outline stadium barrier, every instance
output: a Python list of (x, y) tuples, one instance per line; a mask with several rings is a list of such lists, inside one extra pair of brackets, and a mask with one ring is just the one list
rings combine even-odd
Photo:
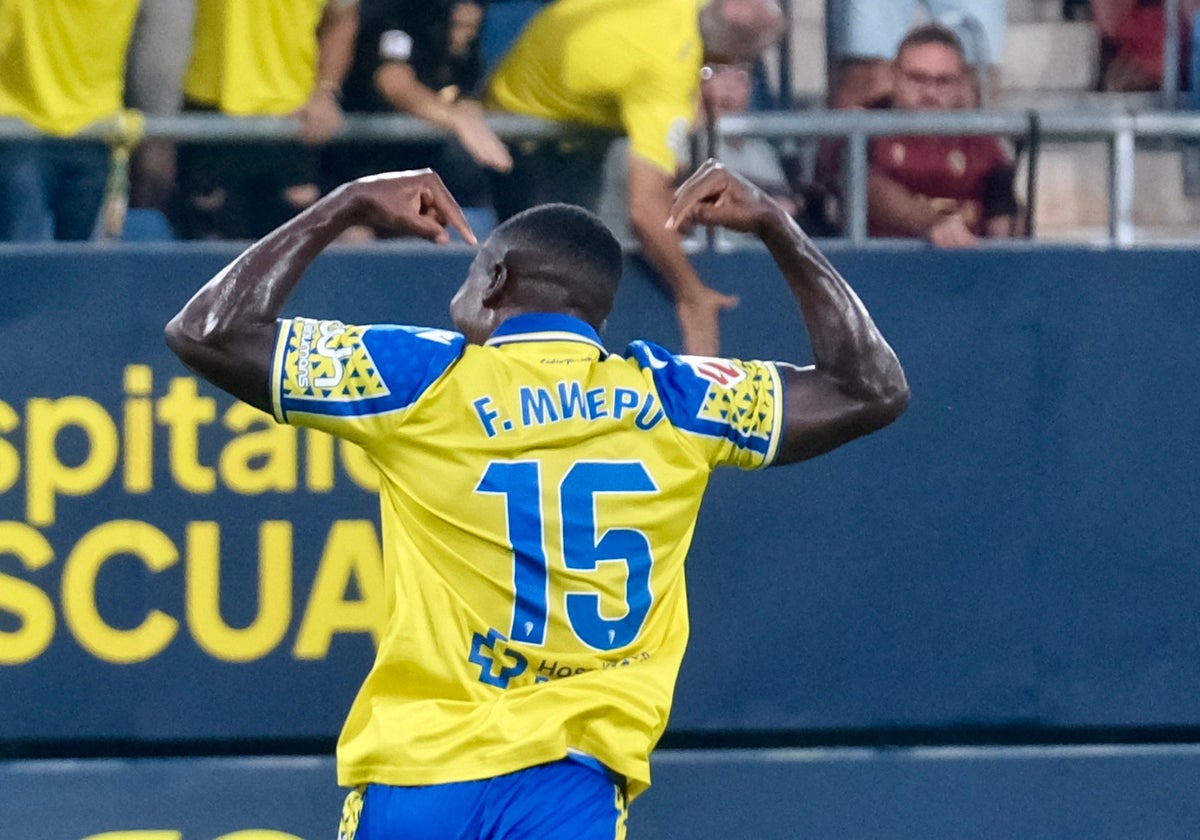
[[(630, 840), (783, 840), (845, 838), (868, 840), (1016, 840), (1194, 840), (1200, 825), (1200, 747), (1108, 747), (857, 749), (720, 751), (662, 750), (653, 760), (654, 786), (631, 806), (628, 826)], [(27, 840), (334, 840), (344, 791), (336, 788), (332, 758), (261, 757), (66, 761), (0, 762), (0, 814), (5, 836)]]
[[(719, 470), (712, 478), (689, 562), (694, 636), (680, 680), (673, 732), (797, 735), (864, 731), (1155, 730), (1200, 727), (1200, 639), (1193, 630), (1200, 586), (1195, 537), (1200, 505), (1193, 450), (1200, 361), (1193, 347), (1200, 301), (1195, 292), (1196, 251), (1170, 248), (1109, 251), (1031, 248), (981, 252), (831, 250), (906, 363), (914, 404), (895, 426), (807, 464), (753, 475)], [(19, 743), (95, 741), (168, 742), (332, 738), (371, 655), (380, 611), (373, 478), (356, 449), (275, 423), (192, 376), (165, 350), (161, 327), (192, 291), (236, 253), (232, 246), (10, 248), (4, 255), (6, 353), (0, 366), (0, 669), (8, 713), (0, 717), (0, 741)], [(449, 326), (446, 304), (470, 260), (471, 248), (336, 248), (319, 259), (288, 305), (288, 312), (355, 321), (390, 320)], [(724, 318), (723, 349), (734, 356), (807, 360), (807, 342), (789, 295), (762, 250), (697, 256), (701, 275), (744, 301)], [(641, 335), (679, 346), (670, 300), (632, 257), (605, 339), (616, 349)]]
[[(1133, 216), (1135, 148), (1140, 139), (1179, 140), (1200, 138), (1200, 112), (1153, 110), (1114, 113), (1103, 110), (1074, 110), (1057, 108), (1017, 111), (998, 109), (944, 112), (837, 110), (780, 111), (721, 116), (715, 129), (717, 137), (757, 136), (775, 140), (815, 140), (841, 137), (848, 141), (844, 189), (846, 238), (855, 245), (868, 243), (866, 197), (868, 139), (876, 135), (911, 134), (1006, 136), (1022, 141), (1031, 158), (1026, 171), (1036, 179), (1038, 150), (1043, 142), (1091, 140), (1105, 143), (1108, 151), (1107, 187), (1109, 199), (1107, 241), (1126, 247), (1135, 243)], [(107, 141), (125, 157), (129, 148), (146, 138), (205, 141), (252, 141), (292, 139), (298, 135), (298, 121), (287, 117), (232, 117), (199, 113), (144, 117), (125, 112), (76, 136)], [(342, 131), (330, 142), (422, 140), (447, 135), (445, 130), (411, 116), (348, 114)], [(564, 129), (548, 121), (508, 114), (491, 114), (487, 119), (498, 135), (508, 141), (553, 136)], [(17, 119), (0, 118), (0, 141), (37, 138), (38, 132)]]

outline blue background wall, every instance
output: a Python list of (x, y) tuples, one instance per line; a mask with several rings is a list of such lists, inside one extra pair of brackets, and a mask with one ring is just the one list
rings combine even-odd
[[(706, 499), (689, 562), (693, 633), (667, 741), (673, 746), (992, 741), (1195, 741), (1200, 729), (1200, 589), (1197, 356), (1199, 254), (1189, 250), (1106, 251), (1063, 248), (951, 253), (922, 250), (830, 251), (901, 356), (913, 388), (913, 405), (894, 427), (812, 462), (761, 474), (717, 473)], [(323, 658), (300, 661), (291, 651), (331, 523), (374, 519), (372, 496), (342, 478), (331, 492), (193, 493), (181, 489), (163, 466), (168, 440), (158, 429), (153, 492), (128, 493), (118, 475), (81, 498), (59, 497), (55, 524), (38, 528), (55, 551), (53, 560), (34, 570), (0, 545), (0, 649), (23, 625), (9, 605), (32, 585), (53, 602), (59, 622), (48, 649), (28, 662), (0, 666), (0, 739), (17, 755), (49, 742), (130, 741), (144, 744), (255, 739), (257, 751), (290, 739), (332, 739), (371, 653), (363, 633), (338, 635)], [(0, 257), (0, 328), (9, 352), (0, 355), (0, 395), (18, 421), (0, 425), (0, 521), (26, 522), (25, 469), (5, 484), (5, 451), (25, 461), (29, 401), (84, 394), (121, 423), (123, 371), (131, 363), (153, 369), (155, 401), (185, 372), (161, 345), (161, 325), (234, 251), (192, 246), (11, 250)], [(230, 624), (247, 623), (255, 612), (257, 530), (262, 520), (290, 521), (294, 534), (295, 618), (283, 643), (250, 663), (222, 662), (199, 648), (186, 629), (183, 560), (157, 573), (130, 558), (116, 558), (96, 577), (97, 610), (113, 626), (133, 627), (153, 608), (180, 619), (182, 629), (160, 653), (138, 664), (116, 665), (89, 654), (62, 620), (61, 574), (71, 549), (98, 523), (120, 519), (149, 522), (183, 551), (187, 522), (210, 520), (221, 524), (221, 607)], [(325, 254), (299, 290), (288, 312), (354, 321), (393, 320), (448, 326), (445, 304), (465, 269), (470, 252), (396, 249)], [(723, 353), (807, 362), (807, 342), (794, 306), (763, 252), (699, 255), (701, 272), (715, 287), (740, 294), (743, 305), (724, 320)], [(667, 299), (633, 260), (605, 339), (613, 349), (644, 335), (676, 347), (678, 335)], [(214, 464), (233, 435), (217, 423), (200, 431), (199, 461)], [(86, 456), (86, 438), (69, 428), (55, 441), (59, 459), (68, 465)], [(1195, 760), (1158, 762), (1138, 757), (1176, 780), (1196, 781)], [(746, 771), (745, 778), (795, 791), (813, 778)], [(233, 401), (202, 385), (222, 416)], [(1182, 811), (1166, 819), (1195, 828), (1195, 812)], [(935, 796), (938, 787), (908, 787), (912, 796)], [(863, 832), (860, 836), (939, 836)]]

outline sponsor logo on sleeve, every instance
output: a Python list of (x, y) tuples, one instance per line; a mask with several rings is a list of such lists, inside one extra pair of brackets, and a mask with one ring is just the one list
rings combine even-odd
[(363, 340), (365, 328), (346, 325), (338, 321), (316, 321), (308, 319), (295, 319), (288, 343), (285, 360), (284, 396), (294, 399), (329, 400), (352, 400), (386, 396), (389, 392)]

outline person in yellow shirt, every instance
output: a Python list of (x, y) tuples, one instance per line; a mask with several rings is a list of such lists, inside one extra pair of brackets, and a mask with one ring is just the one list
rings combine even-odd
[(485, 100), (491, 108), (581, 126), (584, 130), (562, 139), (514, 144), (512, 172), (494, 177), (493, 197), (500, 220), (541, 202), (566, 201), (597, 209), (608, 143), (616, 134), (629, 136), (627, 190), (630, 225), (644, 255), (674, 295), (685, 352), (701, 356), (718, 353), (718, 313), (736, 305), (736, 299), (704, 284), (685, 255), (679, 235), (664, 226), (678, 172), (688, 163), (688, 134), (698, 112), (700, 75), (704, 62), (737, 63), (752, 60), (781, 36), (785, 21), (776, 0), (557, 0), (538, 11), (489, 77)]
[(116, 114), (122, 109), (124, 61), (139, 0), (3, 0), (0, 4), (0, 117), (17, 118), (44, 135), (36, 140), (0, 142), (0, 241), (85, 240), (92, 236), (104, 195), (109, 166), (108, 148), (101, 142), (72, 139), (80, 130)]
[(217, 112), (232, 116), (296, 116), (300, 121), (299, 143), (187, 143), (179, 149), (180, 206), (177, 220), (184, 238), (246, 239), (259, 237), (319, 198), (319, 147), (342, 127), (341, 84), (351, 64), (358, 23), (358, 0), (197, 0), (191, 55), (183, 79), (184, 109)]
[(511, 840), (621, 840), (628, 803), (650, 787), (650, 754), (666, 726), (688, 633), (685, 561), (709, 475), (719, 466), (756, 470), (809, 459), (891, 423), (908, 405), (908, 386), (900, 363), (853, 290), (780, 205), (724, 166), (710, 161), (682, 186), (668, 213), (668, 230), (718, 224), (758, 236), (770, 251), (807, 325), (813, 365), (679, 356), (650, 341), (633, 341), (622, 355), (608, 352), (598, 334), (613, 305), (623, 265), (621, 246), (596, 215), (571, 204), (541, 205), (508, 218), (483, 242), (449, 308), (454, 330), (399, 324), (351, 325), (323, 318), (278, 317), (311, 261), (349, 226), (365, 224), (445, 243), (452, 227), (472, 245), (476, 239), (442, 180), (429, 169), (370, 176), (345, 184), (238, 256), (195, 294), (166, 327), (167, 342), (188, 368), (284, 423), (321, 429), (359, 444), (378, 467), (384, 574), (389, 616), (375, 659), (346, 718), (338, 744), (338, 783), (350, 787), (339, 836), (344, 840), (490, 837)]

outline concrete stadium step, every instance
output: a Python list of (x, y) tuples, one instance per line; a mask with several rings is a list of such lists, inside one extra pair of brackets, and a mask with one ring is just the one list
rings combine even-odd
[[(1062, 0), (1009, 0), (1009, 20), (1001, 64), (1003, 89), (1017, 91), (1085, 91), (1095, 89), (1099, 71), (1099, 38), (1094, 26), (1089, 21), (1066, 21), (1061, 18)], [(819, 100), (826, 92), (826, 43), (824, 4), (819, 0), (796, 0), (791, 9), (790, 73), (795, 97), (806, 100)], [(776, 63), (776, 56), (769, 56), (768, 63)]]
[(1046, 22), (1063, 21), (1063, 0), (1007, 0), (1006, 7), (1006, 16), (1010, 26), (1015, 23)]
[(1090, 22), (1059, 21), (1010, 22), (1006, 36), (1002, 67), (1002, 87), (1007, 90), (1090, 90), (1095, 88), (1099, 71), (1099, 40), (1097, 32)]
[[(1043, 146), (1038, 165), (1038, 180), (1035, 198), (1035, 231), (1039, 239), (1078, 241), (1102, 238), (1107, 230), (1109, 216), (1108, 159), (1105, 144), (1097, 142), (1072, 142), (1068, 143), (1048, 143)], [(1135, 153), (1133, 221), (1137, 238), (1195, 237), (1200, 229), (1200, 199), (1188, 196), (1184, 188), (1184, 151), (1179, 149), (1140, 149)], [(1018, 176), (1018, 183), (1023, 186), (1025, 175), (1023, 170)]]

